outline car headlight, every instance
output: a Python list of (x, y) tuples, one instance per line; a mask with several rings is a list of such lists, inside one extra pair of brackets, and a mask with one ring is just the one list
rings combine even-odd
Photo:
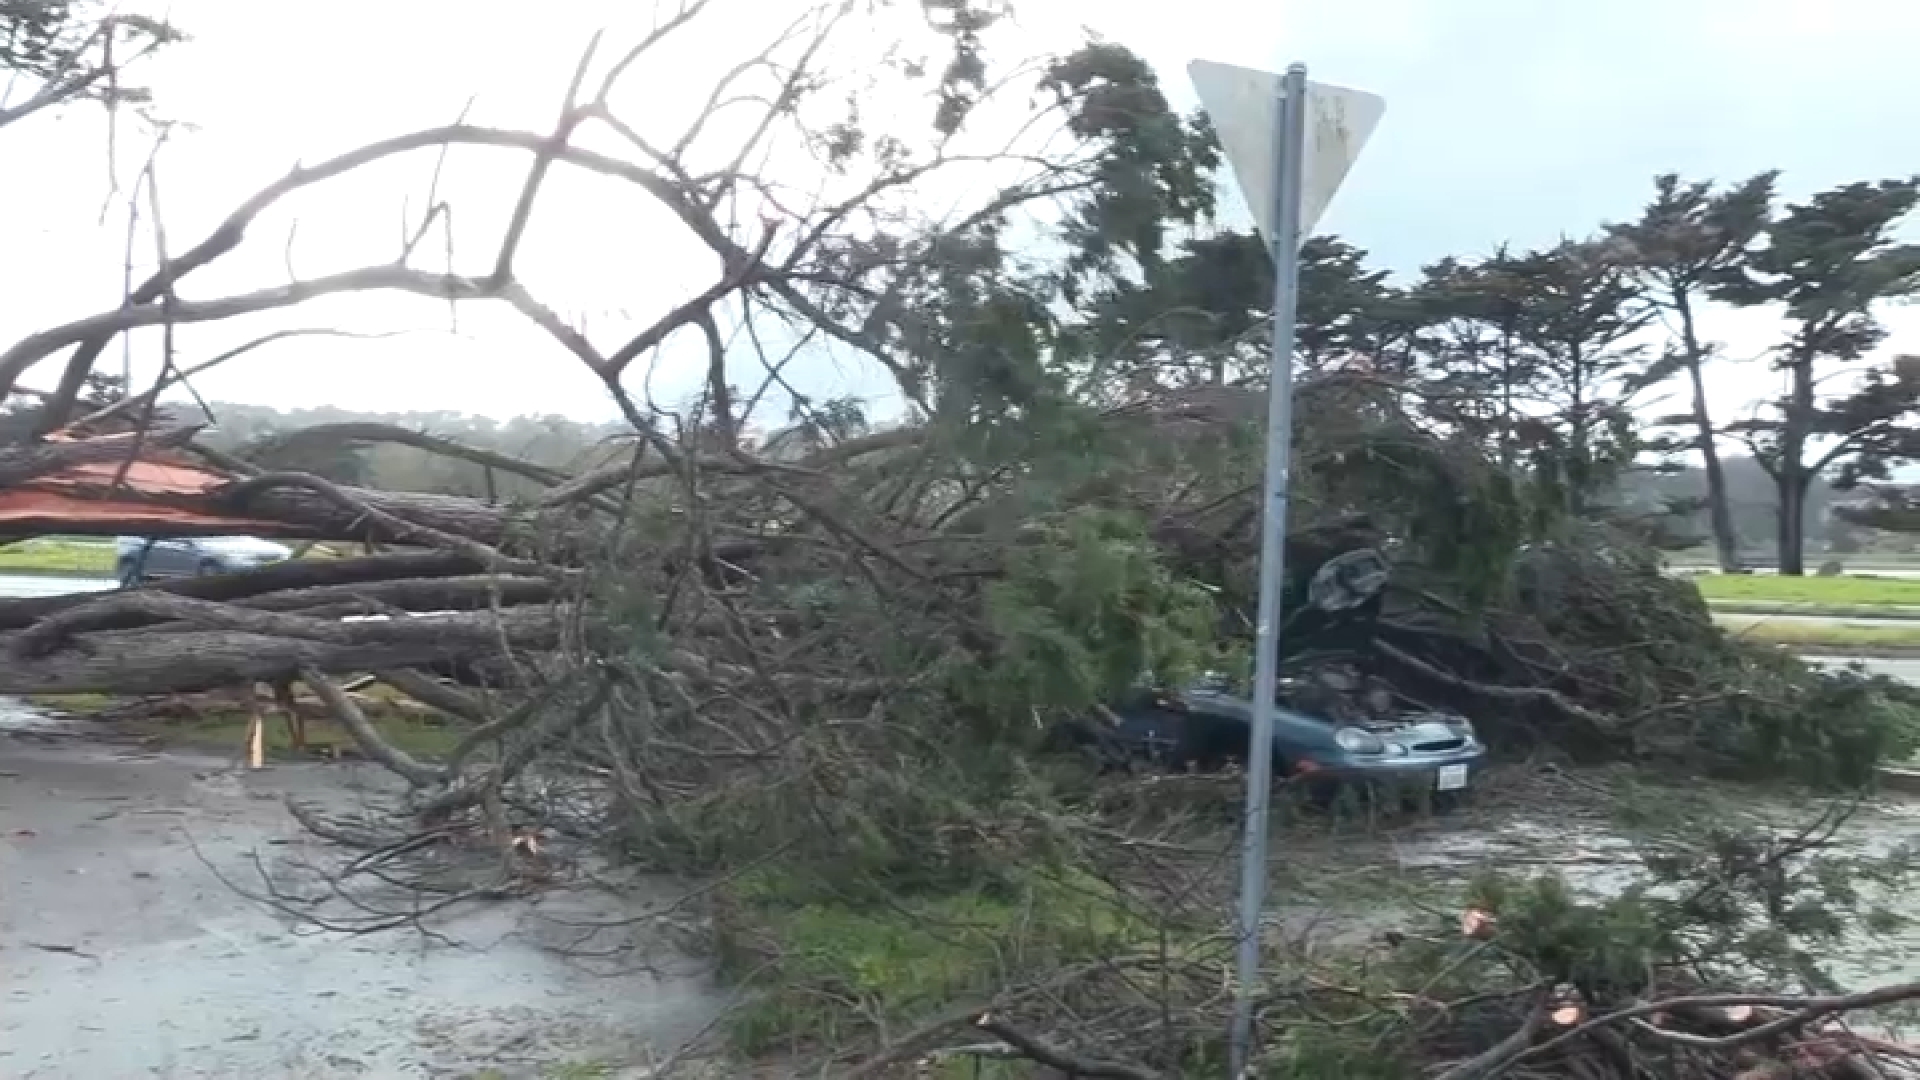
[(1379, 736), (1363, 729), (1351, 727), (1339, 728), (1335, 733), (1335, 741), (1342, 749), (1354, 754), (1371, 755), (1385, 754), (1387, 747), (1385, 743)]

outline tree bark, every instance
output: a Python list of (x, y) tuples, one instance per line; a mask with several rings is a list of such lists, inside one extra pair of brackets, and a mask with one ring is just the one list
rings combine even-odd
[(1814, 356), (1809, 349), (1803, 349), (1792, 359), (1790, 367), (1791, 386), (1781, 432), (1779, 460), (1774, 475), (1778, 497), (1778, 573), (1784, 576), (1805, 576), (1804, 549), (1805, 503), (1811, 479), (1805, 466), (1805, 448), (1812, 431), (1814, 412)]
[[(271, 592), (226, 601), (238, 609), (338, 619), (347, 615), (387, 614), (395, 610), (418, 612), (470, 612), (497, 604), (503, 608), (546, 601), (554, 596), (553, 583), (543, 579), (475, 575), (447, 578), (429, 578), (343, 584)], [(195, 599), (155, 590), (130, 590), (104, 594), (85, 594), (67, 599), (90, 601), (88, 612), (77, 611), (83, 604), (69, 604), (58, 611), (43, 613), (39, 618), (63, 620), (69, 633), (132, 629), (164, 623), (173, 617), (147, 606), (150, 601), (165, 597)]]
[(1777, 485), (1779, 501), (1777, 531), (1779, 549), (1778, 562), (1778, 574), (1785, 576), (1805, 576), (1804, 548), (1805, 500), (1808, 486), (1796, 468), (1789, 473), (1784, 471)]
[[(142, 590), (213, 601), (235, 601), (276, 592), (480, 573), (480, 564), (462, 554), (443, 552), (400, 552), (353, 558), (289, 560), (242, 573), (165, 582), (147, 586)], [(0, 601), (0, 631), (22, 629), (47, 616), (99, 600), (99, 594), (76, 594)]]
[[(186, 618), (159, 627), (75, 633), (94, 613), (77, 607), (27, 630), (0, 634), (0, 694), (103, 693), (125, 695), (193, 692), (255, 681), (273, 682), (297, 678), (303, 666), (327, 673), (358, 673), (408, 667), (438, 670), (480, 666), (500, 657), (502, 648), (541, 650), (556, 646), (566, 620), (543, 608), (431, 619), (341, 623), (171, 597)], [(95, 610), (118, 610), (110, 600)]]
[(1698, 338), (1690, 296), (1683, 288), (1675, 293), (1675, 307), (1679, 316), (1682, 341), (1692, 393), (1692, 415), (1696, 430), (1696, 444), (1700, 452), (1708, 488), (1707, 496), (1710, 524), (1715, 543), (1718, 565), (1722, 572), (1732, 574), (1743, 572), (1738, 549), (1738, 535), (1733, 523), (1723, 467), (1717, 451), (1716, 430), (1711, 417), (1703, 376), (1704, 350)]
[[(109, 491), (106, 485), (72, 487), (73, 493), (130, 500), (213, 516), (239, 517), (278, 525), (248, 531), (288, 538), (420, 546), (418, 542), (360, 512), (307, 488), (280, 486), (257, 491), (240, 485), (261, 480), (256, 477), (202, 494), (173, 494), (144, 497), (131, 491)], [(569, 519), (565, 513), (526, 514), (465, 497), (423, 493), (391, 492), (335, 485), (342, 494), (370, 509), (425, 528), (493, 547), (531, 544), (540, 535), (563, 539)], [(153, 533), (152, 521), (103, 519), (58, 524), (64, 534), (110, 536)], [(233, 531), (233, 526), (213, 525), (167, 528), (164, 535), (217, 535)], [(17, 457), (0, 457), (0, 490), (10, 482), (5, 471), (10, 464), (22, 469), (38, 468)], [(103, 459), (96, 449), (91, 460)]]
[[(222, 688), (239, 683), (293, 679), (304, 665), (326, 673), (346, 674), (395, 667), (451, 664), (476, 651), (472, 647), (430, 642), (344, 645), (240, 632), (184, 630), (179, 632), (119, 631), (85, 635), (77, 646), (26, 661), (9, 654), (0, 665), (0, 695), (49, 695), (87, 693), (126, 695), (185, 693)], [(0, 635), (0, 648), (10, 648), (9, 635)]]

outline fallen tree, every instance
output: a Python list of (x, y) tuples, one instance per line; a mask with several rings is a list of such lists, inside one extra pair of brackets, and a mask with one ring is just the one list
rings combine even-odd
[[(1147, 671), (1171, 681), (1205, 669), (1245, 671), (1259, 544), (1261, 383), (1231, 375), (1250, 338), (1207, 341), (1189, 379), (1185, 342), (1122, 374), (1067, 347), (1076, 332), (1055, 314), (1094, 285), (1124, 299), (1127, 266), (1159, 266), (1162, 233), (1208, 215), (1216, 153), (1205, 127), (1170, 110), (1151, 71), (1124, 50), (1099, 44), (1045, 64), (1027, 130), (1064, 127), (1071, 147), (1038, 150), (968, 131), (965, 114), (1007, 88), (974, 73), (984, 13), (967, 4), (930, 4), (943, 76), (929, 98), (940, 138), (921, 152), (822, 114), (820, 55), (859, 14), (843, 4), (809, 10), (719, 86), (689, 131), (649, 140), (620, 117), (620, 81), (708, 5), (692, 0), (610, 65), (584, 57), (550, 132), (512, 132), (457, 124), (390, 138), (288, 173), (109, 309), (27, 337), (0, 353), (0, 391), (48, 360), (60, 373), (28, 427), (50, 437), (68, 430), (84, 381), (116, 335), (258, 314), (359, 290), (507, 304), (599, 380), (631, 430), (603, 459), (575, 470), (502, 458), (430, 433), (348, 426), (288, 435), (224, 456), (131, 407), (103, 417), (132, 431), (30, 440), (0, 452), (0, 494), (65, 499), (90, 532), (189, 535), (241, 531), (362, 544), (368, 553), (85, 597), (0, 601), (0, 693), (158, 694), (267, 682), (287, 701), (301, 683), (406, 793), (376, 822), (304, 821), (361, 849), (334, 883), (438, 891), (330, 928), (389, 928), (450, 904), (535, 888), (534, 836), (569, 835), (628, 864), (710, 877), (723, 926), (753, 939), (794, 909), (867, 917), (904, 897), (935, 898), (929, 919), (1057, 905), (1061, 946), (1022, 955), (1050, 986), (1112, 944), (1141, 949), (1108, 878), (1134, 838), (1097, 848), (1110, 802), (1155, 796), (1056, 769), (1039, 750), (1049, 724), (1100, 708)], [(1796, 661), (1730, 642), (1649, 551), (1603, 522), (1569, 517), (1415, 371), (1320, 369), (1301, 382), (1287, 611), (1297, 613), (1321, 563), (1362, 546), (1387, 553), (1396, 580), (1379, 601), (1339, 621), (1296, 614), (1283, 633), (1289, 675), (1337, 661), (1390, 684), (1396, 705), (1445, 705), (1473, 718), (1498, 750), (1851, 784), (1910, 741), (1913, 726), (1872, 679), (1818, 677)], [(438, 201), (395, 258), (326, 277), (205, 300), (178, 295), (197, 272), (245, 242), (258, 217), (290, 195), (404, 154), (452, 146), (514, 155), (527, 169), (503, 239), (466, 274), (413, 269), (418, 245), (452, 216)], [(687, 298), (611, 344), (569, 325), (520, 278), (520, 247), (549, 176), (558, 169), (619, 183), (677, 221), (707, 259)], [(511, 503), (346, 486), (284, 465), (302, 444), (381, 441), (514, 472), (542, 494)], [(793, 356), (824, 341), (890, 377), (907, 409), (897, 424), (876, 427), (853, 401), (814, 401), (788, 379)], [(979, 976), (992, 1003), (959, 1015), (1027, 1055), (1144, 1074), (1002, 1005), (1029, 971), (1012, 964)], [(402, 753), (337, 682), (361, 674), (448, 715), (463, 734), (444, 761)], [(866, 1037), (926, 1021), (926, 1001), (875, 1018), (830, 985), (766, 1045), (848, 1030)], [(701, 392), (678, 412), (636, 396), (627, 376), (672, 340), (699, 350)], [(1205, 955), (1175, 966), (1158, 954), (1153, 971), (1195, 992), (1166, 1006), (1211, 1024), (1223, 968)], [(978, 166), (992, 193), (939, 221), (925, 216), (930, 180)], [(747, 165), (771, 155), (828, 162), (818, 197), (802, 198)], [(1031, 226), (1073, 249), (1065, 265), (1034, 273), (1002, 238)], [(437, 860), (475, 836), (486, 842), (485, 881), (449, 889)], [(716, 110), (769, 102), (745, 144), (702, 141)], [(1544, 1031), (1504, 996), (1497, 1038), (1509, 1064)], [(917, 80), (928, 64), (886, 47), (856, 71)], [(1169, 1035), (1140, 1068), (1171, 1069), (1202, 1049)], [(777, 394), (793, 419), (775, 435), (749, 435)], [(144, 467), (191, 471), (193, 483), (147, 482)], [(1109, 1014), (1137, 1033), (1155, 1021), (1138, 1007)], [(589, 134), (623, 146), (627, 159), (580, 145)]]

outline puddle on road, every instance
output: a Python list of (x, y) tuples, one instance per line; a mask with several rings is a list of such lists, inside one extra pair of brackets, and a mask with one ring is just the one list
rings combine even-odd
[(24, 732), (54, 735), (75, 733), (76, 722), (70, 717), (47, 710), (18, 699), (0, 697), (0, 732)]

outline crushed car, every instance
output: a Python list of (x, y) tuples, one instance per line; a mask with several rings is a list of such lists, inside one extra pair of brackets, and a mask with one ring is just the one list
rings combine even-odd
[[(1348, 655), (1321, 656), (1297, 656), (1277, 688), (1273, 741), (1275, 777), (1297, 784), (1322, 800), (1352, 785), (1428, 798), (1437, 806), (1464, 798), (1488, 756), (1468, 717), (1408, 700), (1384, 680), (1364, 674)], [(1050, 743), (1090, 751), (1108, 768), (1147, 765), (1168, 770), (1210, 772), (1246, 762), (1251, 741), (1252, 701), (1225, 676), (1210, 674), (1179, 687), (1154, 686), (1149, 679), (1133, 694), (1053, 732)], [(1386, 560), (1374, 549), (1361, 549), (1330, 559), (1311, 577), (1304, 606), (1288, 626), (1298, 629), (1301, 614), (1318, 613), (1323, 629), (1349, 615), (1364, 621), (1368, 607), (1375, 607), (1388, 576)]]

